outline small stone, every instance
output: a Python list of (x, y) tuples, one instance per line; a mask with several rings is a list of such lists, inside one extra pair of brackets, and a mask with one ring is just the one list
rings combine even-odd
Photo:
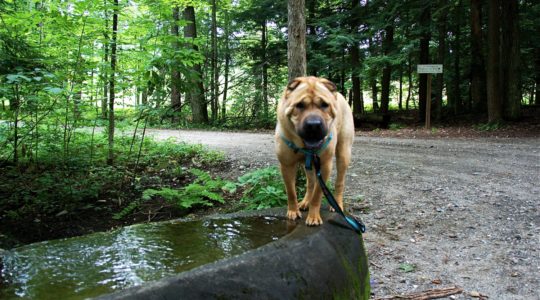
[(475, 291), (472, 291), (468, 294), (472, 297), (479, 298), (481, 295), (479, 292)]
[(57, 217), (59, 217), (68, 213), (68, 211), (66, 210), (64, 210), (60, 212), (55, 215)]

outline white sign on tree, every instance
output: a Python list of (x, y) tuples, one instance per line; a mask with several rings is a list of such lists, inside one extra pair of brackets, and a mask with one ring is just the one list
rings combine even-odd
[(432, 74), (443, 73), (443, 65), (441, 64), (421, 64), (417, 65), (417, 72), (420, 74)]

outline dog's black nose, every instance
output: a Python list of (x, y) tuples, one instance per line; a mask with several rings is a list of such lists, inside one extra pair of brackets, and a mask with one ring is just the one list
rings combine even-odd
[(326, 135), (326, 129), (323, 121), (321, 117), (317, 115), (309, 116), (303, 121), (302, 131), (299, 135), (303, 138), (304, 142), (308, 148), (317, 148), (322, 142)]

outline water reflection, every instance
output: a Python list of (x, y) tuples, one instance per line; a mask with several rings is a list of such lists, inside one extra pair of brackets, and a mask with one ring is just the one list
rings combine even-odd
[(95, 296), (158, 279), (210, 262), (235, 255), (260, 246), (287, 234), (287, 222), (276, 218), (264, 218), (247, 218), (170, 223), (160, 223), (137, 225), (106, 233), (98, 233), (82, 237), (38, 243), (18, 248), (3, 257), (4, 266), (2, 270), (3, 283), (0, 287), (0, 299), (80, 299)]

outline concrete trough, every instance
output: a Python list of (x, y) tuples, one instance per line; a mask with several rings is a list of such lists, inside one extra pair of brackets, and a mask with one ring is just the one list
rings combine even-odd
[[(99, 297), (103, 300), (122, 299), (271, 299), (369, 299), (370, 294), (368, 264), (362, 237), (349, 228), (336, 213), (323, 213), (324, 225), (317, 227), (304, 226), (304, 220), (291, 221), (291, 232), (278, 240), (237, 256), (201, 266), (178, 275)], [(268, 210), (214, 216), (210, 218), (224, 218), (262, 216), (284, 217), (285, 209), (270, 209)]]

